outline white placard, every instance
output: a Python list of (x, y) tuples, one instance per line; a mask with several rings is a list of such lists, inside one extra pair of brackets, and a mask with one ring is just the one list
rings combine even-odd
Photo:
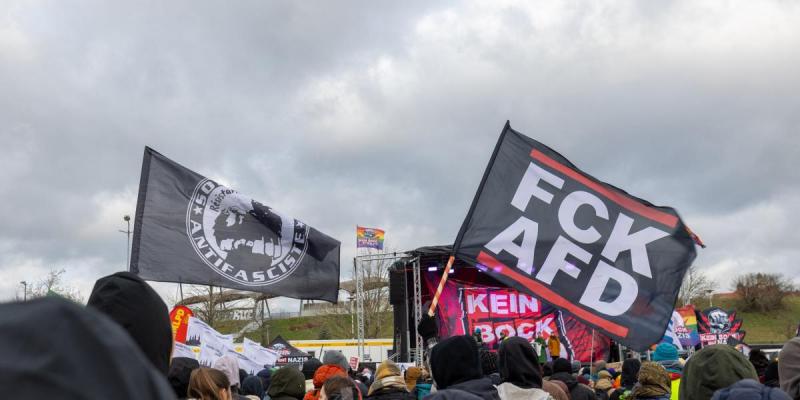
[(187, 345), (179, 342), (175, 342), (172, 354), (172, 358), (179, 357), (184, 357), (194, 359), (198, 359), (194, 352), (192, 346)]
[(279, 353), (271, 349), (267, 349), (256, 342), (244, 337), (243, 342), (243, 351), (244, 355), (254, 362), (262, 366), (274, 366), (279, 357)]

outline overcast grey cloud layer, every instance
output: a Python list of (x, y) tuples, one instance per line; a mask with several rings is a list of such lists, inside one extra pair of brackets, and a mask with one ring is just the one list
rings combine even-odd
[[(733, 275), (750, 271), (781, 272), (796, 280), (800, 217), (792, 208), (800, 202), (800, 136), (800, 4), (792, 1), (627, 1), (347, 2), (154, 2), (148, 3), (7, 1), (0, 5), (0, 300), (19, 294), (21, 280), (33, 281), (48, 270), (65, 267), (67, 279), (87, 295), (95, 279), (123, 268), (125, 254), (122, 215), (134, 212), (142, 151), (146, 144), (201, 174), (214, 177), (343, 241), (343, 266), (354, 253), (354, 225), (385, 227), (389, 246), (398, 249), (453, 242), (497, 137), (507, 118), (516, 129), (551, 146), (595, 176), (657, 204), (673, 206), (708, 245), (695, 262), (727, 288)], [(161, 294), (174, 293), (174, 286), (161, 284)]]

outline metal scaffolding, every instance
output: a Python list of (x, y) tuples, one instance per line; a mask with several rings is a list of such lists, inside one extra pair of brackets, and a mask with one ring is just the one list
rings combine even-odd
[[(406, 253), (392, 252), (394, 253), (381, 253), (367, 254), (356, 256), (353, 260), (355, 285), (357, 337), (358, 356), (360, 360), (364, 360), (365, 319), (364, 316), (364, 281), (362, 263), (367, 262), (394, 260), (398, 260), (411, 257)], [(415, 297), (419, 289), (415, 284)], [(418, 271), (419, 258), (416, 259), (417, 266), (416, 270)]]
[[(414, 313), (415, 329), (419, 325), (422, 315), (421, 288), (420, 265), (420, 259), (418, 256), (413, 263), (413, 287), (414, 293), (413, 297), (414, 305)], [(414, 361), (417, 367), (421, 367), (423, 363), (424, 351), (424, 344), (422, 336), (418, 334), (415, 335), (416, 341)]]

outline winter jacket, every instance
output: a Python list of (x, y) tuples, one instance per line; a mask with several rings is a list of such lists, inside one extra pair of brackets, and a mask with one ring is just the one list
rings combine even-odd
[(390, 388), (384, 390), (375, 392), (371, 395), (364, 397), (368, 400), (413, 400), (416, 398), (414, 394), (411, 393), (406, 390), (395, 388)]
[(554, 400), (570, 400), (569, 393), (568, 389), (564, 383), (559, 381), (553, 381), (543, 380), (542, 387), (543, 390), (549, 393)]
[(550, 352), (551, 358), (555, 359), (559, 357), (560, 353), (560, 343), (559, 339), (555, 335), (551, 335), (548, 339), (547, 343), (549, 354)]
[(142, 399), (174, 399), (175, 395), (164, 375), (156, 369), (127, 331), (109, 317), (90, 307), (83, 307), (58, 297), (46, 297), (25, 302), (0, 304), (0, 352), (2, 359), (0, 382), (4, 383), (1, 397), (5, 399), (59, 399), (72, 398), (125, 400)]
[(639, 382), (634, 388), (632, 392), (632, 398), (635, 400), (650, 399), (670, 399), (670, 390), (671, 383), (669, 375), (665, 368), (656, 362), (649, 361), (642, 364), (639, 371), (638, 378)]
[(509, 382), (505, 382), (498, 386), (497, 389), (499, 396), (501, 400), (553, 400), (549, 393), (539, 388), (521, 388)]
[(786, 343), (780, 352), (778, 365), (780, 386), (782, 390), (795, 400), (800, 400), (800, 337), (795, 337)]
[(577, 379), (570, 373), (564, 372), (558, 372), (551, 375), (551, 380), (558, 380), (564, 383), (568, 387), (571, 400), (595, 400), (596, 398), (594, 391), (588, 386), (578, 383)]
[(296, 400), (303, 399), (304, 395), (304, 375), (295, 367), (286, 365), (271, 375), (271, 384), (267, 392), (272, 400)]
[(474, 394), (485, 400), (500, 400), (500, 398), (496, 387), (491, 382), (490, 378), (481, 378), (477, 379), (471, 380), (449, 386), (449, 388), (461, 390)]
[(679, 392), (679, 400), (709, 400), (716, 390), (728, 387), (742, 379), (758, 379), (757, 375), (753, 366), (743, 355), (731, 346), (723, 344), (719, 344), (705, 347), (696, 353), (689, 359), (684, 367), (684, 373), (680, 381)]
[(88, 301), (87, 306), (103, 313), (121, 326), (138, 345), (143, 354), (149, 359), (153, 366), (165, 376), (168, 374), (170, 357), (173, 345), (172, 332), (167, 306), (158, 294), (143, 280), (137, 275), (130, 272), (119, 272), (97, 280)]
[(386, 360), (379, 365), (376, 371), (375, 380), (369, 389), (367, 399), (376, 400), (412, 400), (416, 397), (409, 392), (406, 383), (398, 366), (390, 360)]
[(771, 388), (761, 384), (754, 380), (750, 379), (744, 379), (726, 388), (718, 390), (714, 393), (712, 400), (790, 400), (791, 398), (784, 392), (777, 388)]
[(480, 397), (470, 393), (460, 390), (454, 389), (448, 389), (434, 392), (423, 398), (426, 400), (479, 400)]

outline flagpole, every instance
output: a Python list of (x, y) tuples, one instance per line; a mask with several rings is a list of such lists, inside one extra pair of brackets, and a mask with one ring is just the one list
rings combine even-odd
[[(594, 363), (593, 359), (594, 353), (594, 343), (595, 331), (593, 327), (592, 332), (591, 340), (590, 361), (590, 372), (594, 369)], [(590, 378), (592, 378), (592, 374), (590, 373)], [(597, 371), (594, 372), (597, 373)]]
[(454, 255), (451, 255), (448, 260), (438, 287), (434, 297), (432, 300), (430, 307), (428, 311), (428, 315), (432, 317), (434, 314), (435, 309), (438, 304), (439, 300), (445, 284), (448, 278), (451, 269), (454, 262)]

